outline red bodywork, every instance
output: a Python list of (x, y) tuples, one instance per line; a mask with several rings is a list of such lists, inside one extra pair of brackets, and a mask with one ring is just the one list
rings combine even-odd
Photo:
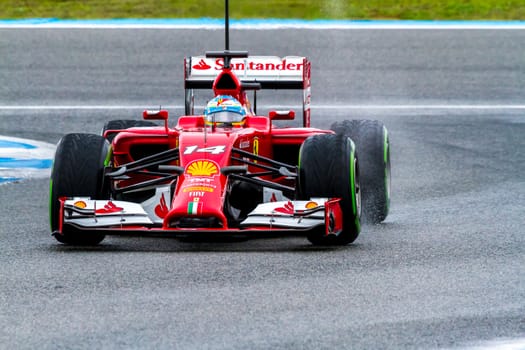
[[(148, 158), (163, 160), (157, 155), (177, 151), (175, 156), (159, 162), (165, 169), (162, 175), (155, 167), (147, 167), (126, 176), (108, 175), (111, 188), (116, 191), (152, 181), (152, 186), (171, 186), (171, 198), (164, 193), (156, 198), (154, 214), (161, 220), (163, 224), (128, 226), (121, 231), (144, 231), (157, 232), (220, 231), (233, 232), (247, 229), (232, 226), (225, 212), (226, 197), (231, 189), (231, 173), (244, 166), (247, 174), (258, 174), (257, 179), (278, 185), (293, 192), (296, 187), (297, 178), (285, 172), (279, 174), (264, 170), (265, 159), (297, 167), (300, 147), (307, 137), (333, 131), (310, 128), (310, 63), (303, 57), (300, 78), (291, 81), (261, 79), (251, 85), (239, 79), (232, 68), (222, 68), (211, 85), (209, 79), (192, 79), (191, 74), (191, 59), (186, 60), (185, 80), (187, 93), (186, 110), (193, 111), (193, 88), (212, 88), (215, 95), (231, 95), (240, 101), (248, 112), (243, 127), (224, 127), (206, 126), (203, 115), (187, 115), (179, 117), (175, 127), (168, 128), (168, 111), (144, 112), (144, 119), (164, 120), (164, 126), (131, 128), (124, 130), (106, 130), (105, 135), (118, 132), (112, 143), (112, 162), (110, 170), (127, 169)], [(268, 116), (257, 116), (253, 111), (246, 91), (261, 88), (269, 88), (297, 88), (303, 90), (303, 127), (278, 128), (273, 125), (273, 121), (291, 119), (296, 115), (293, 111), (271, 111)], [(326, 233), (337, 233), (341, 228), (342, 216), (337, 199), (331, 199), (324, 210)], [(193, 69), (213, 69), (213, 63), (208, 64), (201, 58)], [(254, 227), (248, 229), (266, 231), (268, 227)], [(165, 172), (173, 171), (173, 177), (165, 178)], [(198, 219), (200, 224), (192, 227), (192, 219)], [(103, 231), (119, 231), (118, 226)], [(294, 68), (300, 64), (288, 63), (288, 67)], [(278, 65), (264, 66), (274, 69)], [(61, 199), (63, 212), (65, 201)], [(281, 66), (286, 67), (284, 58)], [(203, 221), (211, 224), (202, 226)]]
[[(223, 228), (228, 228), (228, 224), (223, 212), (223, 207), (227, 181), (227, 176), (221, 173), (220, 169), (233, 165), (243, 165), (232, 159), (232, 148), (238, 148), (257, 155), (276, 160), (298, 160), (299, 149), (304, 140), (311, 135), (332, 132), (311, 128), (272, 128), (270, 117), (248, 116), (244, 127), (227, 129), (217, 128), (213, 131), (205, 129), (203, 116), (181, 116), (176, 127), (167, 131), (163, 128), (135, 128), (119, 133), (113, 142), (114, 167), (118, 167), (137, 160), (132, 157), (138, 148), (144, 150), (149, 148), (166, 150), (179, 147), (180, 159), (171, 164), (185, 168), (184, 174), (179, 175), (170, 209), (164, 217), (163, 229), (169, 229), (177, 218), (192, 216), (219, 218)], [(274, 182), (289, 186), (295, 186), (294, 182), (284, 176), (276, 178), (269, 175), (261, 177)], [(141, 175), (128, 180), (119, 180), (120, 186), (127, 186), (139, 181), (150, 180), (151, 176)], [(197, 210), (193, 215), (188, 212), (188, 203), (197, 203)], [(248, 172), (256, 172), (253, 166), (248, 166)]]

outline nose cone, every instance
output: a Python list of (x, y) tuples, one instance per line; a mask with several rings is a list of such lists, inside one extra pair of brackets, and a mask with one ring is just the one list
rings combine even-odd
[(164, 228), (171, 228), (177, 227), (182, 228), (227, 228), (227, 220), (223, 213), (223, 187), (221, 184), (221, 179), (222, 175), (210, 176), (204, 176), (200, 175), (194, 176), (188, 174), (181, 177), (181, 181), (178, 192), (173, 198), (172, 207), (164, 219)]
[(236, 134), (216, 133), (189, 132), (181, 134), (179, 141), (180, 153), (180, 165), (185, 169), (183, 174), (179, 177), (172, 203), (170, 210), (164, 219), (163, 227), (168, 228), (193, 228), (197, 229), (208, 228), (227, 228), (227, 220), (223, 212), (223, 207), (227, 177), (221, 174), (220, 168), (230, 165), (232, 145), (236, 142)]

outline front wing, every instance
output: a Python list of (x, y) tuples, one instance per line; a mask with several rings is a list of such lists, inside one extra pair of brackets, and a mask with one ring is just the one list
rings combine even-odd
[(338, 235), (342, 230), (343, 218), (339, 203), (340, 199), (314, 198), (308, 201), (282, 201), (262, 203), (257, 206), (237, 228), (187, 228), (167, 227), (159, 222), (158, 218), (152, 218), (141, 204), (132, 202), (112, 200), (94, 200), (83, 197), (61, 198), (59, 229), (55, 234), (61, 234), (66, 227), (73, 227), (82, 231), (96, 231), (111, 235), (153, 236), (170, 237), (197, 235), (218, 236), (244, 236), (251, 237), (289, 235), (306, 236), (310, 231), (321, 230), (327, 235)]

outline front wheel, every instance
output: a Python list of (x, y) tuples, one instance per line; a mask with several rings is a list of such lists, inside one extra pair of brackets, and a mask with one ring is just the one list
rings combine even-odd
[(358, 237), (360, 230), (361, 200), (359, 180), (359, 166), (354, 144), (351, 139), (343, 135), (327, 134), (322, 134), (309, 137), (303, 143), (300, 150), (298, 197), (304, 199), (315, 197), (341, 198), (340, 204), (343, 215), (343, 231), (336, 236), (325, 235), (324, 231), (314, 231), (307, 238), (313, 245), (345, 245), (351, 243)]
[(348, 120), (341, 122), (336, 122), (331, 127), (336, 133), (350, 137), (355, 143), (357, 151), (359, 155), (361, 176), (363, 215), (364, 221), (374, 224), (381, 223), (388, 215), (390, 204), (391, 165), (390, 160), (390, 141), (386, 127), (380, 121), (374, 120)]
[(110, 144), (101, 136), (92, 134), (66, 134), (58, 143), (51, 175), (50, 188), (50, 222), (51, 230), (58, 241), (62, 243), (76, 245), (95, 245), (101, 242), (105, 236), (96, 232), (86, 232), (68, 226), (63, 228), (62, 233), (58, 233), (60, 218), (60, 203), (59, 198), (79, 196), (88, 197), (95, 199), (109, 199), (109, 191), (104, 190), (103, 172)]

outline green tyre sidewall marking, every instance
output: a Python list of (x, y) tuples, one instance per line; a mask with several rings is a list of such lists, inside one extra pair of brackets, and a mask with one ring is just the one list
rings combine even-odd
[(384, 142), (383, 149), (384, 147), (384, 156), (385, 178), (385, 186), (386, 208), (386, 212), (388, 215), (390, 204), (390, 171), (389, 167), (390, 159), (390, 146), (389, 141), (388, 132), (385, 126), (383, 126)]
[(111, 163), (112, 155), (112, 145), (110, 144), (108, 148), (108, 151), (106, 157), (104, 161), (104, 167), (108, 167)]
[(386, 128), (386, 127), (383, 126), (384, 144), (384, 161), (386, 165), (388, 158), (388, 150), (389, 146), (388, 143), (388, 132)]
[(53, 188), (54, 182), (53, 180), (55, 163), (56, 159), (56, 151), (59, 147), (61, 143), (62, 139), (61, 138), (55, 149), (55, 155), (52, 162), (50, 179), (49, 186), (49, 226), (51, 231), (53, 231), (53, 223), (52, 225), (53, 217), (53, 208), (52, 210), (53, 204)]
[(355, 180), (356, 179), (355, 160), (355, 146), (354, 142), (350, 139), (351, 147), (352, 149), (350, 155), (350, 183), (352, 199), (352, 205), (353, 213), (355, 217), (355, 224), (358, 231), (360, 231), (360, 225), (359, 214), (357, 208)]

